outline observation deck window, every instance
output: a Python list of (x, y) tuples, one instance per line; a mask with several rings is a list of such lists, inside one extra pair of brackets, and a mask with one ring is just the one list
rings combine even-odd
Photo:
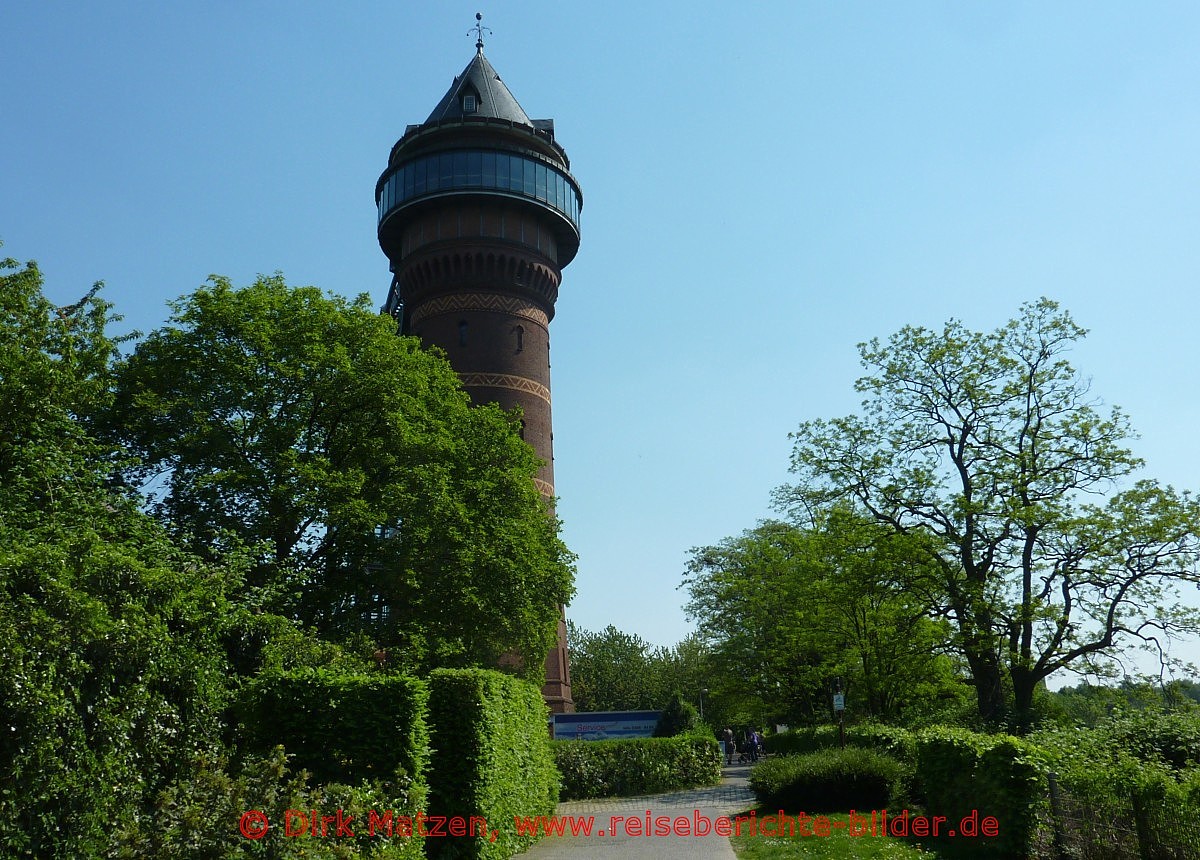
[(412, 200), (426, 195), (480, 189), (491, 189), (537, 201), (555, 210), (577, 228), (580, 210), (578, 191), (567, 173), (528, 154), (488, 149), (465, 149), (420, 156), (398, 167), (388, 178), (380, 192), (379, 217), (381, 222), (390, 212)]

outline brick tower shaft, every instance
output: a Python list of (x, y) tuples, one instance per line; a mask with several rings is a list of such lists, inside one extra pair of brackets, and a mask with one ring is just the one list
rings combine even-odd
[[(478, 53), (423, 125), (410, 126), (392, 151), (388, 166), (377, 186), (380, 243), (391, 262), (394, 279), (385, 309), (401, 320), (401, 329), (443, 349), (474, 402), (522, 410), (521, 434), (543, 463), (534, 482), (547, 498), (554, 497), (549, 330), (563, 270), (578, 250), (582, 196), (564, 151), (554, 140), (552, 120), (529, 120), (478, 47)], [(547, 656), (544, 696), (554, 712), (573, 712), (564, 616), (560, 611), (557, 644)]]

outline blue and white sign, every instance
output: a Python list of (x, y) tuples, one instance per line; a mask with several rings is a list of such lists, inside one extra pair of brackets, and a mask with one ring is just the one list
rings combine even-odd
[(661, 711), (628, 711), (561, 714), (553, 714), (553, 737), (557, 740), (600, 740), (651, 737), (660, 715)]

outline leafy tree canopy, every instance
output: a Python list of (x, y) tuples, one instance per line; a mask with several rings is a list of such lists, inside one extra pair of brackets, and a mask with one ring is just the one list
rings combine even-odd
[(558, 538), (558, 525), (531, 480), (538, 463), (509, 416), (493, 406), (473, 408), (445, 359), (420, 349), (417, 340), (397, 336), (394, 321), (373, 311), (365, 295), (350, 303), (312, 287), (290, 288), (278, 274), (238, 290), (221, 277), (174, 303), (170, 323), (150, 334), (116, 369), (115, 402), (102, 421), (105, 431), (141, 458), (128, 477), (149, 492), (155, 511), (179, 539), (200, 553), (233, 543), (263, 548), (252, 576), (266, 606), (315, 626), (333, 640), (367, 634), (389, 653), (390, 665), (420, 670), (436, 666), (493, 665), (503, 654), (518, 654), (531, 678), (541, 673), (560, 607), (572, 594), (572, 557)]
[(0, 262), (0, 716), (0, 813), (9, 824), (0, 838), (4, 856), (101, 856), (116, 826), (133, 825), (149, 797), (184, 769), (190, 756), (216, 745), (227, 685), (222, 636), (234, 619), (225, 592), (240, 578), (236, 564), (205, 564), (172, 546), (164, 534), (130, 499), (111, 489), (111, 450), (89, 436), (77, 419), (105, 402), (108, 369), (117, 345), (105, 333), (110, 308), (91, 291), (77, 304), (59, 309), (45, 299), (37, 266)]
[(944, 623), (930, 619), (928, 609), (937, 586), (930, 576), (927, 551), (915, 536), (899, 535), (848, 509), (837, 508), (824, 512), (806, 527), (771, 521), (717, 545), (694, 549), (685, 580), (690, 599), (686, 607), (712, 651), (714, 699), (723, 702), (741, 700), (753, 723), (780, 722), (792, 725), (829, 721), (831, 682), (841, 677), (852, 715), (892, 720), (918, 720), (933, 704), (957, 701), (960, 686), (946, 653), (950, 632)]
[(97, 284), (76, 304), (58, 309), (42, 293), (42, 276), (34, 262), (21, 266), (13, 259), (0, 260), (0, 476), (1, 530), (19, 531), (35, 524), (47, 514), (70, 511), (75, 504), (91, 503), (91, 494), (105, 477), (96, 466), (97, 459), (106, 459), (109, 451), (87, 435), (76, 419), (93, 411), (107, 399), (107, 371), (118, 345), (104, 333), (111, 306), (96, 297), (101, 285)]
[(700, 719), (697, 709), (676, 690), (662, 708), (661, 713), (653, 733), (653, 737), (673, 737), (700, 727)]
[(568, 621), (568, 644), (571, 657), (572, 692), (577, 711), (654, 710), (660, 709), (673, 691), (682, 691), (688, 701), (698, 702), (702, 691), (710, 685), (708, 651), (696, 636), (691, 636), (672, 647), (655, 646), (636, 635), (624, 633), (611, 625), (598, 632), (588, 631)]
[(1179, 604), (1179, 586), (1200, 581), (1200, 506), (1192, 495), (1146, 480), (1128, 483), (1142, 464), (1128, 446), (1133, 430), (1121, 410), (1103, 408), (1064, 355), (1086, 333), (1054, 302), (1044, 299), (1022, 306), (1019, 316), (992, 332), (975, 332), (952, 320), (939, 331), (907, 326), (884, 342), (873, 340), (858, 347), (866, 373), (856, 384), (865, 397), (862, 415), (804, 422), (795, 434), (792, 467), (798, 482), (780, 491), (779, 502), (801, 520), (835, 501), (846, 502), (897, 533), (926, 537), (942, 597), (935, 611), (954, 622), (958, 647), (969, 665), (981, 716), (993, 724), (1012, 716), (1018, 728), (1027, 727), (1037, 684), (1059, 669), (1095, 670), (1122, 646), (1148, 646), (1164, 660), (1171, 638), (1200, 630), (1198, 613)]

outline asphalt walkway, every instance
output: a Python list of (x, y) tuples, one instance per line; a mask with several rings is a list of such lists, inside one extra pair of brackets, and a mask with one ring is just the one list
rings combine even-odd
[(711, 833), (707, 835), (645, 835), (647, 815), (653, 827), (661, 826), (660, 817), (668, 817), (674, 829), (678, 818), (689, 820), (688, 830), (694, 830), (698, 821), (701, 828), (722, 816), (732, 816), (755, 806), (754, 797), (748, 786), (749, 765), (734, 765), (723, 769), (722, 782), (716, 786), (646, 796), (565, 802), (557, 805), (557, 816), (593, 817), (593, 836), (547, 836), (519, 857), (523, 860), (614, 860), (618, 858), (664, 858), (670, 860), (730, 860), (735, 857), (728, 838)]

